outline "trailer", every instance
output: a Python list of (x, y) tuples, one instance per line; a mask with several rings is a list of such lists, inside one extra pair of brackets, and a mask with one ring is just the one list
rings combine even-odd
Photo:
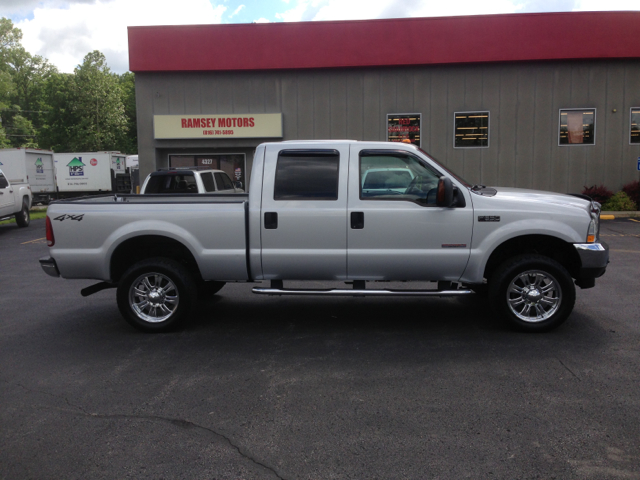
[(56, 198), (56, 188), (54, 166), (53, 151), (27, 148), (0, 149), (0, 166), (11, 185), (29, 184), (33, 197), (33, 203), (47, 203)]
[(58, 195), (59, 198), (65, 198), (88, 195), (110, 193), (131, 193), (131, 180), (125, 164), (126, 155), (119, 152), (104, 151), (100, 152), (55, 153), (54, 157)]

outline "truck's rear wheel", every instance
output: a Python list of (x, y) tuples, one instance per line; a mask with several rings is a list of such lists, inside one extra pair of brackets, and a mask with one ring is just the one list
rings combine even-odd
[(575, 288), (571, 276), (561, 264), (545, 256), (532, 254), (519, 256), (508, 260), (495, 271), (489, 283), (489, 297), (496, 310), (516, 329), (531, 332), (548, 331), (562, 324), (569, 316), (575, 304)]
[(19, 227), (26, 227), (30, 224), (30, 220), (29, 203), (27, 198), (24, 198), (22, 204), (22, 208), (20, 212), (15, 214), (15, 218), (16, 222)]
[(163, 332), (176, 328), (189, 312), (195, 303), (196, 299), (196, 285), (191, 275), (186, 268), (174, 260), (162, 258), (151, 258), (137, 263), (127, 270), (119, 282), (117, 292), (117, 301), (120, 312), (128, 323), (139, 330), (147, 332)]

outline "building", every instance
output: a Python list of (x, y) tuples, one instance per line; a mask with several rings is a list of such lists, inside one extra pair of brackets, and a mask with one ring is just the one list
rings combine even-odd
[(141, 179), (157, 167), (203, 165), (221, 168), (247, 186), (255, 147), (265, 141), (342, 138), (359, 140), (412, 141), (472, 183), (541, 189), (562, 192), (580, 192), (585, 185), (603, 184), (614, 190), (640, 177), (640, 42), (634, 41), (640, 28), (640, 12), (579, 12), (294, 23), (129, 27), (130, 69), (135, 72)]

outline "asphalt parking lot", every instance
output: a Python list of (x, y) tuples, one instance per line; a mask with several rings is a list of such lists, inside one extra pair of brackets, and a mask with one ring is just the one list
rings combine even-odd
[(185, 328), (177, 333), (153, 335), (136, 332), (120, 318), (113, 289), (83, 299), (79, 290), (95, 282), (53, 279), (42, 272), (37, 259), (47, 254), (43, 219), (25, 229), (0, 224), (0, 478), (137, 478), (242, 479), (265, 478), (302, 479), (450, 479), (473, 478), (520, 479), (640, 479), (640, 220), (622, 219), (602, 222), (603, 239), (611, 245), (611, 265), (594, 289), (578, 291), (575, 310), (566, 324), (547, 334), (521, 334), (505, 329), (481, 299), (294, 298), (253, 296), (248, 285), (227, 285), (215, 298), (201, 303)]

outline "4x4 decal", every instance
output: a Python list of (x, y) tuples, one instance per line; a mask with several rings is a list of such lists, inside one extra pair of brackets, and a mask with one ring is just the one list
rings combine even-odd
[(84, 214), (78, 215), (69, 215), (65, 214), (54, 218), (53, 220), (63, 221), (66, 219), (74, 220), (76, 221), (80, 221), (84, 218)]

